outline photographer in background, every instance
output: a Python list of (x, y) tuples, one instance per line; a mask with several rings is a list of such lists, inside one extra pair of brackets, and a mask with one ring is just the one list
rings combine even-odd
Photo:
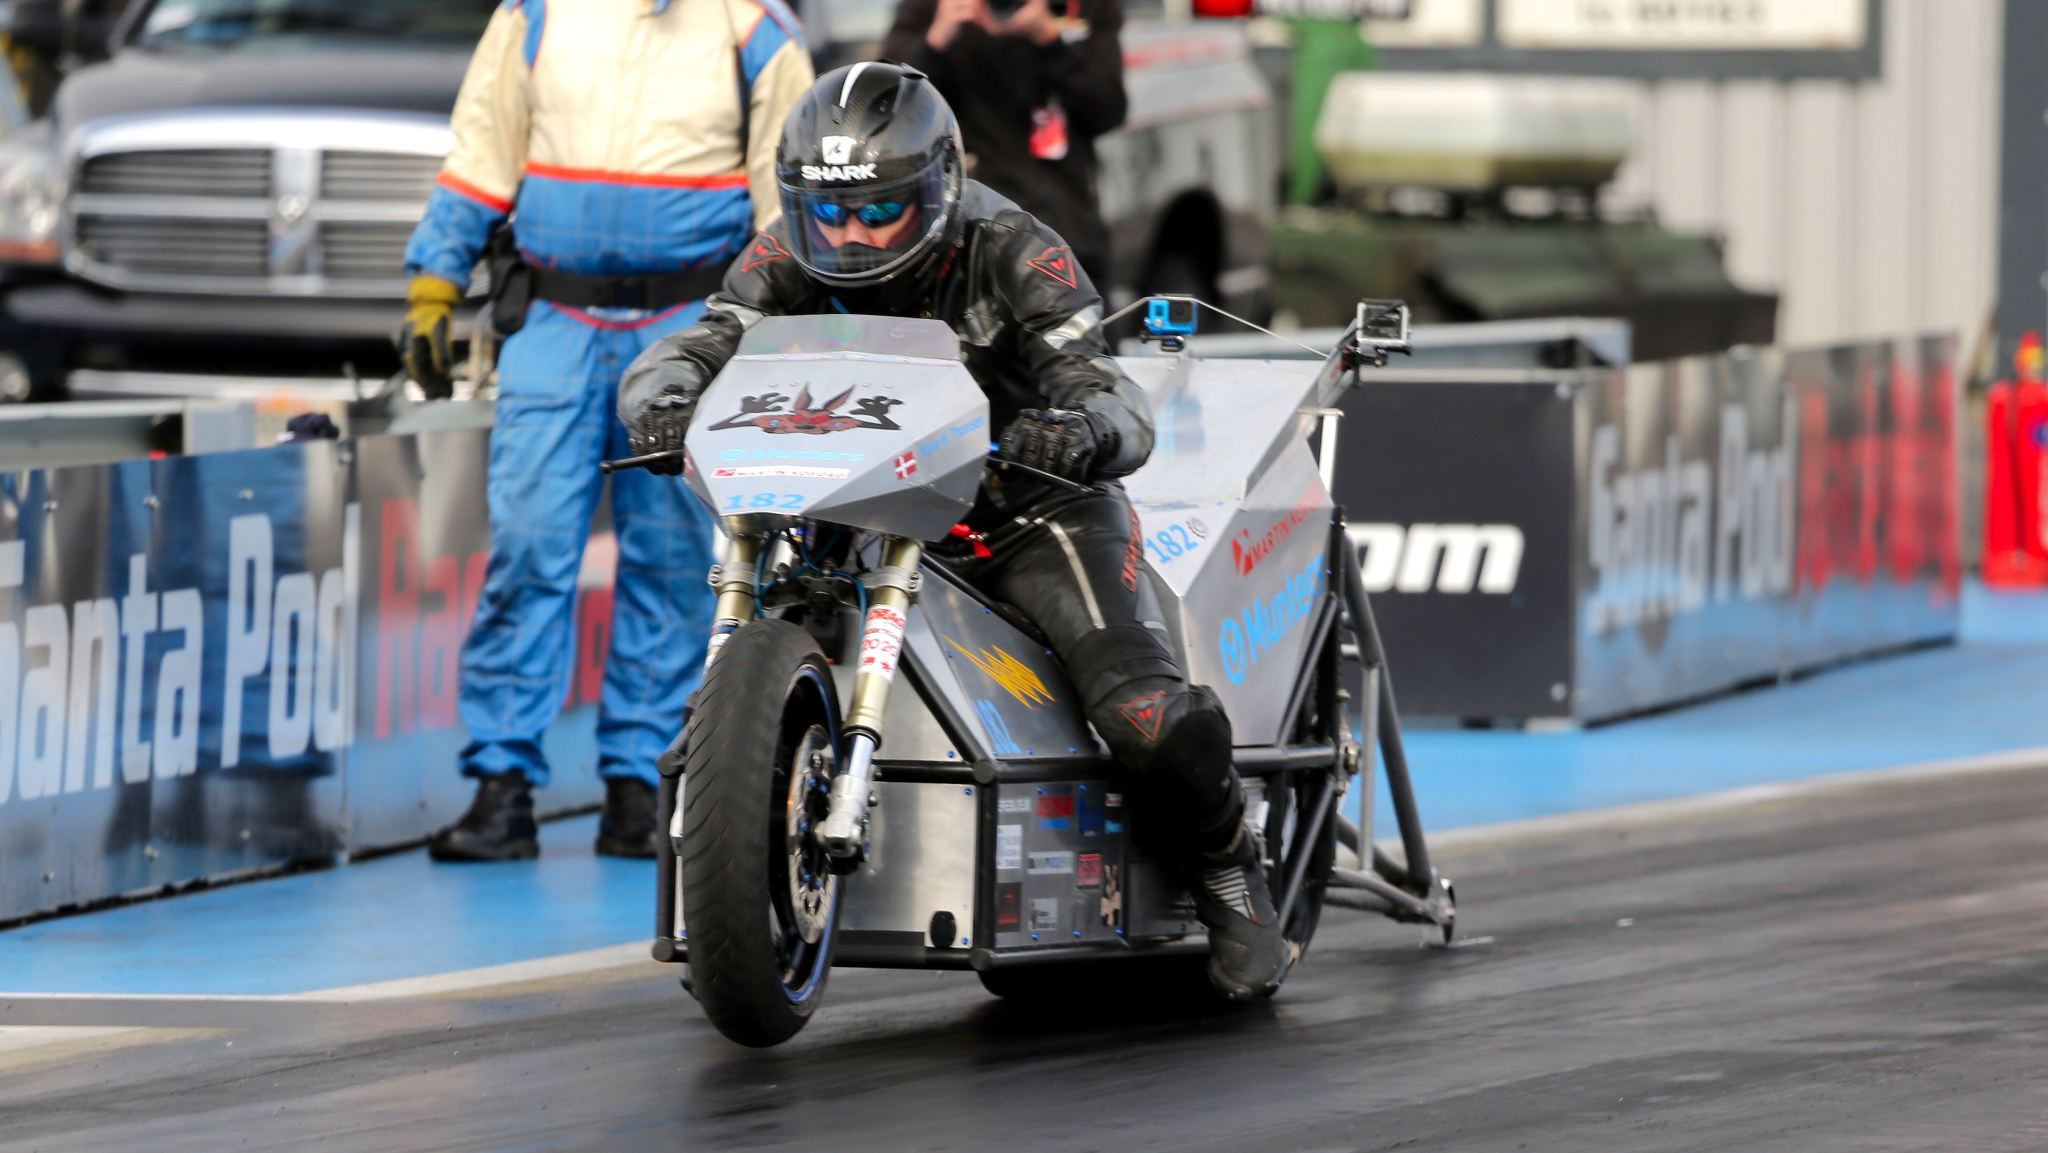
[(1120, 0), (902, 0), (881, 50), (885, 58), (909, 64), (929, 75), (957, 115), (968, 156), (968, 174), (1009, 198), (1067, 240), (1080, 264), (1097, 285), (1108, 285), (1109, 236), (1096, 200), (1094, 139), (1122, 124), (1127, 108), (1119, 34), (1124, 20)]

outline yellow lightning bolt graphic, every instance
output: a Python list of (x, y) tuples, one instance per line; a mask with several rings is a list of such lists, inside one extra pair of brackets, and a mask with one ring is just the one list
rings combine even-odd
[(978, 653), (965, 648), (948, 636), (945, 640), (1013, 697), (1028, 708), (1036, 708), (1041, 704), (1052, 703), (1055, 699), (1035, 672), (1000, 647)]

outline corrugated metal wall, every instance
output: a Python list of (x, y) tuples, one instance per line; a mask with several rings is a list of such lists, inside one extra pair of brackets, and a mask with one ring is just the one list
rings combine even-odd
[(1953, 328), (1971, 351), (1992, 307), (1996, 274), (2002, 5), (1998, 0), (1887, 0), (1883, 78), (1873, 82), (1674, 81), (1643, 85), (1637, 148), (1609, 193), (1616, 207), (1651, 207), (1672, 228), (1712, 230), (1726, 237), (1729, 271), (1741, 284), (1781, 292), (1780, 340), (1797, 343), (1878, 336), (1928, 328)]

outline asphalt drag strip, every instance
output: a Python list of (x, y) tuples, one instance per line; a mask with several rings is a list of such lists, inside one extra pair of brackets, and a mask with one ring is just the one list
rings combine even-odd
[(1439, 866), (1457, 881), (1464, 948), (1423, 949), (1419, 930), (1330, 909), (1310, 956), (1272, 1005), (1236, 1010), (1165, 991), (1147, 1000), (1021, 1008), (987, 997), (971, 974), (835, 972), (821, 1016), (793, 1042), (770, 1052), (747, 1052), (720, 1039), (676, 985), (676, 969), (620, 958), (568, 975), (540, 967), (479, 988), (456, 981), (395, 996), (236, 999), (0, 997), (0, 1149), (673, 1150), (1526, 1150), (2035, 1150), (2048, 1145), (2048, 763), (1835, 782), (1459, 834), (1440, 840)]

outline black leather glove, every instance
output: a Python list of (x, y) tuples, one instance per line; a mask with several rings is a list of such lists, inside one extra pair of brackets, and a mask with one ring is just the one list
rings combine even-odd
[[(700, 371), (689, 361), (667, 357), (662, 343), (656, 343), (631, 364), (622, 378), (619, 391), (619, 414), (629, 431), (629, 444), (636, 455), (680, 450), (704, 387)], [(665, 475), (678, 475), (684, 470), (681, 457), (671, 461), (647, 465), (649, 471)]]
[[(695, 397), (663, 392), (646, 402), (629, 430), (629, 442), (634, 454), (640, 455), (681, 449), (696, 406)], [(684, 471), (684, 461), (679, 457), (671, 460), (651, 463), (645, 466), (651, 472), (664, 475), (678, 475)]]
[(999, 447), (999, 457), (1078, 483), (1088, 483), (1097, 475), (1096, 462), (1115, 456), (1117, 434), (1107, 420), (1083, 411), (1022, 409), (1003, 433)]

